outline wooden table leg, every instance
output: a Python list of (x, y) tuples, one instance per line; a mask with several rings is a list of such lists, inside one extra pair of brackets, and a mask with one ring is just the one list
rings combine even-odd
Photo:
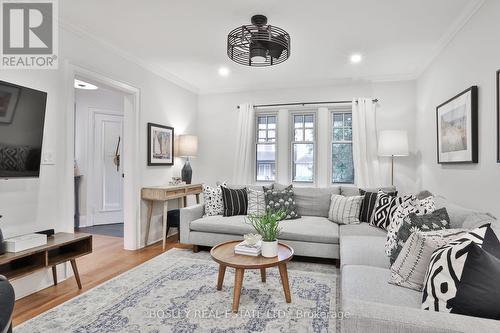
[(200, 194), (198, 193), (194, 196), (196, 196), (196, 203), (199, 204), (200, 204)]
[(145, 246), (149, 245), (148, 244), (148, 241), (150, 229), (152, 215), (153, 209), (153, 202), (151, 199), (148, 203), (147, 221), (146, 226), (145, 242)]
[(265, 268), (261, 268), (260, 270), (261, 276), (261, 280), (262, 282), (266, 282), (266, 270)]
[(236, 268), (235, 276), (234, 293), (233, 301), (232, 310), (233, 313), (237, 313), (239, 308), (240, 297), (242, 285), (244, 274), (244, 269), (240, 268)]
[(79, 289), (82, 289), (81, 281), (79, 275), (78, 269), (76, 264), (76, 260), (75, 259), (71, 259), (70, 261), (75, 277), (77, 284)]
[(217, 290), (221, 290), (223, 285), (223, 284), (226, 268), (227, 267), (221, 264), (219, 267), (218, 279), (217, 284)]
[(54, 285), (57, 285), (58, 284), (57, 277), (57, 270), (55, 265), (53, 266), (52, 267), (52, 272)]
[(279, 270), (285, 295), (285, 298), (287, 303), (291, 303), (291, 295), (290, 291), (289, 284), (287, 269), (286, 263), (284, 263), (279, 265)]
[(184, 196), (182, 202), (183, 200), (183, 207), (187, 207), (187, 196)]
[(168, 201), (164, 201), (163, 208), (162, 227), (162, 249), (165, 250), (166, 246), (166, 234), (167, 224), (168, 206)]

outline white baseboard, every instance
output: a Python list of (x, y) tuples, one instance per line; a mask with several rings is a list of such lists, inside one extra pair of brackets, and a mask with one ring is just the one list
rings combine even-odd
[(87, 216), (85, 215), (82, 216), (80, 216), (80, 220), (79, 225), (81, 227), (89, 227), (93, 225), (87, 222), (91, 222), (89, 221), (87, 221)]

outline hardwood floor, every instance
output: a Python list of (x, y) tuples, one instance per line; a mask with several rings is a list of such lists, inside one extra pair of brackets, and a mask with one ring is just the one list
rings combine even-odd
[[(77, 263), (83, 288), (84, 289), (78, 290), (74, 276), (68, 279), (59, 283), (55, 286), (50, 287), (25, 297), (16, 301), (13, 317), (13, 325), (15, 326), (36, 316), (116, 276), (162, 253), (162, 246), (161, 242), (156, 243), (145, 248), (135, 251), (127, 251), (123, 249), (123, 238), (98, 235), (94, 235), (93, 238), (94, 249), (92, 254), (77, 259)], [(167, 245), (165, 252), (174, 247), (185, 248), (192, 248), (189, 246), (177, 243), (177, 235), (173, 235), (168, 238)]]

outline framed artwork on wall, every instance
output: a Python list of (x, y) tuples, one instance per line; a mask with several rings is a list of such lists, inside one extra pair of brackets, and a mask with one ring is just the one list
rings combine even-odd
[(500, 163), (500, 71), (499, 69), (496, 73), (496, 84), (497, 114), (497, 163)]
[(172, 166), (174, 163), (174, 129), (175, 128), (152, 123), (148, 123), (148, 166)]
[(436, 108), (437, 126), (437, 160), (439, 164), (454, 163), (478, 163), (478, 86), (473, 86), (440, 105)]

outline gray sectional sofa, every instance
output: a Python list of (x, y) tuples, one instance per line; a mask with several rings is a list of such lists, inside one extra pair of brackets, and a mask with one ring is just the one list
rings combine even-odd
[[(281, 223), (283, 230), (280, 240), (292, 246), (296, 255), (340, 259), (341, 267), (341, 310), (346, 314), (341, 323), (342, 332), (478, 332), (500, 332), (500, 321), (459, 315), (420, 310), (422, 296), (420, 292), (389, 284), (390, 274), (390, 264), (384, 250), (386, 231), (365, 223), (350, 225), (337, 225), (327, 219), (331, 193), (335, 193), (347, 196), (358, 195), (359, 189), (350, 187), (312, 188), (294, 187), (297, 205), (302, 218), (294, 220), (286, 220)], [(203, 217), (203, 205), (198, 205), (181, 209), (180, 237), (182, 243), (207, 246), (213, 246), (224, 241), (240, 239), (243, 234), (253, 232), (252, 227), (246, 223), (244, 216), (225, 217), (219, 216)], [(485, 214), (462, 208), (437, 196), (437, 207), (447, 207), (453, 229), (461, 227), (471, 229), (488, 222), (492, 223), (495, 233), (500, 236), (500, 223), (495, 219)], [(279, 188), (284, 186), (275, 184)]]

